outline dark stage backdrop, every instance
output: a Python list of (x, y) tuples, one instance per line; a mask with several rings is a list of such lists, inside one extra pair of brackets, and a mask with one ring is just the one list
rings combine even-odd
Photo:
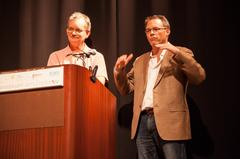
[(65, 31), (67, 18), (74, 11), (80, 11), (86, 14), (91, 18), (92, 26), (92, 33), (91, 38), (93, 42), (93, 46), (104, 55), (110, 80), (109, 84), (109, 88), (118, 98), (118, 102), (117, 143), (117, 159), (133, 159), (137, 158), (136, 148), (134, 142), (130, 140), (130, 126), (132, 109), (131, 96), (124, 97), (120, 97), (114, 86), (112, 71), (116, 58), (124, 53), (134, 53), (135, 58), (149, 49), (144, 32), (144, 21), (145, 17), (153, 14), (165, 14), (170, 21), (172, 30), (170, 39), (171, 43), (178, 45), (187, 46), (193, 50), (197, 60), (201, 63), (206, 70), (207, 74), (207, 78), (205, 82), (199, 86), (190, 86), (188, 99), (190, 107), (193, 139), (188, 144), (189, 158), (200, 159), (229, 159), (238, 158), (240, 130), (238, 122), (240, 111), (240, 106), (237, 102), (239, 86), (239, 60), (238, 37), (239, 32), (237, 6), (234, 1), (228, 0), (184, 0), (180, 1), (174, 0), (15, 0), (11, 1), (5, 0), (0, 0), (0, 17), (1, 21), (0, 30), (0, 44), (1, 48), (0, 63), (0, 71), (45, 66), (50, 53), (66, 46), (66, 40)]

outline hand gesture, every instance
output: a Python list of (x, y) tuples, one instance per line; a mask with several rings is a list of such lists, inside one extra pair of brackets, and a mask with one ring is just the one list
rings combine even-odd
[(128, 55), (124, 54), (125, 55), (120, 56), (117, 60), (115, 64), (115, 68), (114, 66), (115, 71), (119, 72), (124, 70), (131, 59), (132, 59), (133, 55), (133, 54)]
[(154, 45), (161, 50), (166, 49), (172, 53), (176, 55), (180, 52), (180, 51), (177, 47), (173, 45), (169, 42), (167, 43)]

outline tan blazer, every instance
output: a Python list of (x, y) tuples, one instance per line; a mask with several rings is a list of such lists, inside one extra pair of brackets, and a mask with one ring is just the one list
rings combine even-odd
[[(153, 91), (153, 101), (154, 115), (157, 128), (159, 134), (162, 139), (167, 140), (185, 140), (191, 138), (190, 119), (188, 107), (187, 103), (186, 98), (187, 87), (188, 83), (195, 84), (199, 84), (204, 80), (206, 75), (204, 70), (198, 62), (193, 58), (193, 54), (191, 50), (182, 47), (178, 47), (181, 52), (178, 56), (173, 57), (173, 54), (167, 51), (162, 62), (161, 66)], [(150, 51), (138, 57), (134, 62), (133, 67), (130, 72), (126, 74), (127, 73), (122, 72), (116, 76), (114, 73), (115, 83), (118, 89), (121, 94), (126, 94), (130, 93), (134, 91), (134, 100), (133, 115), (131, 131), (131, 136), (132, 140), (135, 137), (138, 125), (139, 118), (141, 111), (141, 106), (146, 89), (148, 64), (150, 59)], [(174, 57), (178, 64), (172, 62)]]

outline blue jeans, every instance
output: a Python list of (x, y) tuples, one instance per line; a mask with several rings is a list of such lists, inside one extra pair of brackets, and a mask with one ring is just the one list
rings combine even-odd
[(187, 157), (186, 152), (185, 145), (184, 141), (165, 141), (161, 139), (157, 131), (153, 114), (145, 114), (143, 115), (141, 114), (138, 130), (136, 138), (136, 142), (138, 151), (138, 159), (164, 159), (162, 158), (169, 159), (186, 159)]

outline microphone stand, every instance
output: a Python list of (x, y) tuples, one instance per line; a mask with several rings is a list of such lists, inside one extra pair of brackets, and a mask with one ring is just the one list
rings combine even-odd
[(86, 64), (85, 61), (85, 57), (88, 58), (90, 58), (91, 55), (95, 55), (97, 53), (95, 51), (85, 52), (83, 51), (79, 53), (71, 53), (66, 55), (66, 57), (71, 56), (75, 57), (76, 58), (78, 59), (76, 60), (81, 59), (83, 61), (83, 65), (85, 68)]

